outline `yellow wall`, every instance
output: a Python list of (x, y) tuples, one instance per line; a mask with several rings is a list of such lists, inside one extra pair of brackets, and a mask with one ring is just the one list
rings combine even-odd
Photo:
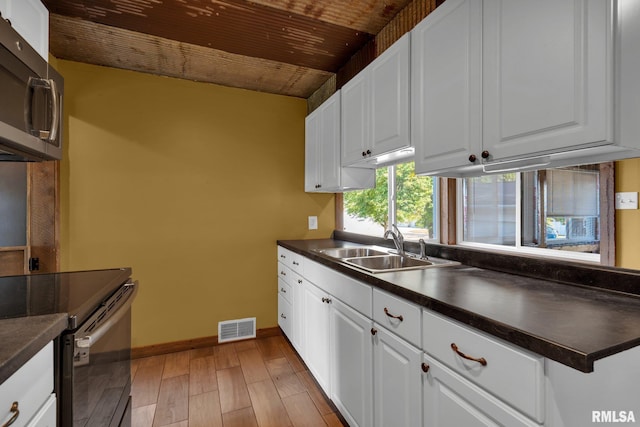
[[(277, 325), (277, 302), (276, 239), (327, 238), (335, 226), (333, 195), (310, 195), (303, 192), (305, 100), (88, 65), (60, 60), (56, 66), (65, 79), (65, 156), (61, 164), (61, 262), (63, 270), (93, 269), (130, 266), (141, 287), (133, 309), (133, 347), (217, 335), (217, 321), (256, 316), (258, 329)], [(318, 215), (319, 231), (307, 231), (307, 216)]]
[[(640, 269), (640, 210), (616, 210), (616, 266), (635, 269)], [(616, 162), (616, 168), (615, 173), (616, 175), (615, 192), (640, 192), (640, 158), (636, 158), (619, 162)]]

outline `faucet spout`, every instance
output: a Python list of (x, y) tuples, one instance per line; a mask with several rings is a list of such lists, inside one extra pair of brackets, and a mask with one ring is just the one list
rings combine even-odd
[(392, 224), (393, 229), (395, 229), (395, 232), (391, 229), (386, 230), (383, 237), (386, 239), (391, 236), (394, 242), (394, 244), (399, 255), (403, 256), (405, 255), (404, 246), (404, 237), (396, 225)]

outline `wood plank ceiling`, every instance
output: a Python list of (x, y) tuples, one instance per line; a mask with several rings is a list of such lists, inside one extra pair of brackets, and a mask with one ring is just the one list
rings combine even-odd
[(50, 51), (57, 58), (166, 76), (181, 78), (298, 97), (307, 98), (349, 61), (351, 57), (373, 39), (411, 0), (99, 0), (43, 0), (50, 12)]

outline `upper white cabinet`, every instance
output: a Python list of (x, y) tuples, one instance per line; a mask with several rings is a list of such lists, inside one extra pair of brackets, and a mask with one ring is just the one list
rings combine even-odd
[(49, 13), (47, 9), (40, 0), (0, 0), (0, 11), (3, 19), (8, 19), (15, 30), (46, 60), (48, 60), (49, 38)]
[(371, 188), (375, 186), (375, 176), (373, 171), (341, 167), (340, 149), (341, 145), (341, 94), (339, 90), (327, 100), (317, 109), (306, 117), (305, 126), (305, 192), (337, 192), (349, 189), (356, 189)]
[(413, 151), (411, 147), (409, 118), (409, 71), (410, 35), (406, 34), (396, 42), (342, 88), (342, 166), (374, 168), (386, 163), (392, 163), (398, 159), (412, 156)]
[(416, 172), (427, 172), (450, 169), (464, 164), (471, 155), (481, 150), (481, 42), (482, 1), (473, 0), (447, 0), (418, 25), (412, 32), (411, 76), (412, 80), (411, 128), (415, 149)]
[[(484, 166), (485, 172), (605, 161), (639, 155), (639, 137), (625, 139), (615, 135), (620, 124), (620, 133), (632, 124), (614, 121), (614, 105), (625, 98), (629, 88), (637, 95), (637, 82), (629, 77), (614, 85), (616, 54), (626, 63), (624, 58), (637, 56), (638, 49), (629, 39), (637, 40), (637, 17), (625, 16), (620, 11), (626, 2), (590, 0), (545, 0), (541, 2), (486, 0), (448, 0), (422, 21), (412, 32), (412, 138), (416, 151), (416, 169), (418, 173), (458, 176), (479, 174)], [(614, 34), (615, 21), (623, 30)], [(616, 51), (616, 43), (623, 47)], [(633, 111), (638, 112), (637, 102)]]

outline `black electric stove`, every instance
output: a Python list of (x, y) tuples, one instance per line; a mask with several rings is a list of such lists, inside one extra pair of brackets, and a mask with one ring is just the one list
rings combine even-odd
[(17, 276), (0, 277), (0, 319), (59, 313), (69, 313), (69, 329), (75, 329), (88, 318), (104, 300), (114, 292), (131, 277), (131, 268), (126, 268), (114, 269), (55, 273), (45, 273)]
[(55, 342), (54, 388), (58, 403), (58, 426), (112, 427), (122, 427), (131, 425), (130, 374), (131, 340), (131, 305), (137, 293), (138, 284), (132, 281), (130, 268), (40, 274), (0, 277), (0, 319), (33, 316), (58, 313), (68, 313), (68, 327)]

